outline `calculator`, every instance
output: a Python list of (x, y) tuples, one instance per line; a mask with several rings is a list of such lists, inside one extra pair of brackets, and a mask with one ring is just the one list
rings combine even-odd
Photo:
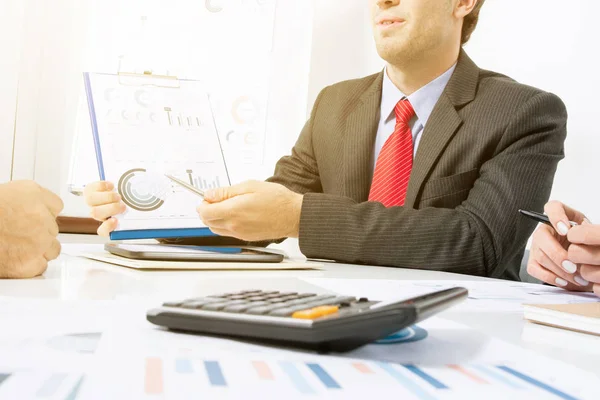
[(350, 296), (326, 294), (249, 290), (169, 302), (147, 312), (147, 319), (153, 324), (173, 330), (213, 336), (225, 337), (279, 346), (307, 349), (322, 352), (346, 352), (386, 337), (425, 319), (465, 299), (468, 294), (467, 289), (458, 287), (435, 292), (406, 300), (381, 302)]

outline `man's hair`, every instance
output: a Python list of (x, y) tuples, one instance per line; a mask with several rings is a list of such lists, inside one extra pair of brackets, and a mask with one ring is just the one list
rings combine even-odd
[(486, 0), (478, 0), (476, 5), (470, 14), (465, 17), (463, 22), (462, 31), (461, 42), (463, 45), (468, 42), (470, 38), (478, 23), (480, 10)]

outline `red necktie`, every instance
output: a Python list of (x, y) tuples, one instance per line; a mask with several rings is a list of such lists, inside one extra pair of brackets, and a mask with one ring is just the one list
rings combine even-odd
[(404, 205), (413, 164), (413, 141), (412, 134), (409, 123), (415, 114), (413, 107), (407, 99), (400, 100), (395, 108), (396, 122), (394, 133), (387, 139), (378, 157), (369, 197), (369, 201), (381, 202), (385, 207), (402, 206)]

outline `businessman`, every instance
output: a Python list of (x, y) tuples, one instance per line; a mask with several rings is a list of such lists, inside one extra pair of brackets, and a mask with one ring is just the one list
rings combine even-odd
[[(290, 155), (281, 159), (268, 182), (249, 182), (208, 192), (205, 203), (198, 207), (199, 217), (217, 234), (252, 241), (298, 237), (301, 251), (308, 257), (387, 266), (428, 269), (516, 280), (527, 239), (533, 231), (535, 225), (518, 216), (518, 208), (539, 209), (547, 201), (558, 162), (562, 159), (567, 117), (564, 105), (556, 96), (518, 83), (503, 75), (479, 69), (461, 48), (475, 29), (484, 0), (370, 0), (373, 29), (378, 52), (387, 63), (385, 70), (378, 74), (333, 85), (324, 89), (317, 98), (311, 116)], [(121, 202), (106, 203), (112, 194), (99, 191), (86, 196), (97, 218), (103, 220), (120, 212)], [(99, 230), (103, 235), (115, 228), (116, 221), (110, 218)]]
[(59, 231), (56, 218), (63, 208), (63, 203), (59, 197), (35, 183), (28, 181), (17, 181), (0, 185), (0, 279), (9, 278), (30, 278), (40, 275), (46, 270), (48, 262), (58, 257), (62, 249), (57, 237)]

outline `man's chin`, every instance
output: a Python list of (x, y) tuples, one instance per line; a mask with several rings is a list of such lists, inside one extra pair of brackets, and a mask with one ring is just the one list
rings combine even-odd
[(406, 55), (410, 53), (406, 46), (401, 46), (396, 44), (394, 45), (387, 45), (379, 46), (378, 44), (377, 50), (380, 57), (387, 62), (391, 64), (395, 64), (400, 60), (406, 58)]

